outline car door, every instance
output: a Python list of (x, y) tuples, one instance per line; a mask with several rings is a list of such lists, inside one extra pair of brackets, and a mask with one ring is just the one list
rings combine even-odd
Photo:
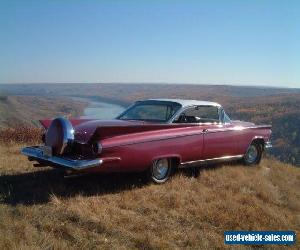
[[(184, 123), (189, 124), (192, 126), (186, 129), (192, 130), (193, 136), (184, 137), (187, 142), (183, 143), (189, 147), (185, 146), (185, 152), (183, 155), (183, 161), (197, 161), (205, 159), (210, 156), (217, 157), (221, 154), (215, 155), (216, 153), (222, 145), (211, 145), (210, 141), (214, 142), (217, 138), (223, 134), (219, 133), (215, 133), (217, 130), (222, 129), (222, 125), (220, 125), (220, 122), (218, 110), (218, 106), (204, 105), (199, 106), (193, 106), (189, 107), (182, 111), (178, 118), (173, 122), (178, 123)], [(207, 140), (210, 146), (206, 146), (205, 140)]]
[(203, 151), (204, 130), (205, 126), (201, 124), (198, 118), (199, 114), (197, 106), (191, 106), (184, 109), (181, 113), (177, 115), (173, 121), (173, 123), (180, 124), (186, 124), (186, 128), (182, 131), (182, 135), (179, 140), (177, 144), (179, 144), (181, 148), (181, 152), (182, 162), (186, 163), (187, 162), (191, 162), (201, 160)]
[(234, 131), (233, 126), (229, 119), (225, 120), (225, 113), (221, 107), (211, 107), (207, 112), (207, 116), (211, 119), (219, 119), (219, 121), (211, 124), (205, 129), (204, 134), (204, 143), (202, 157), (204, 160), (208, 159), (212, 159), (226, 157), (235, 156), (237, 153), (235, 138), (236, 131)]
[(200, 126), (194, 127), (197, 137), (190, 146), (186, 149), (187, 153), (186, 155), (189, 159), (198, 160), (208, 160), (218, 158), (234, 156), (238, 154), (236, 141), (237, 131), (235, 131), (234, 126), (231, 122), (229, 118), (221, 107), (217, 106), (195, 106), (185, 109), (174, 121), (174, 123), (185, 123), (194, 124), (196, 123)]

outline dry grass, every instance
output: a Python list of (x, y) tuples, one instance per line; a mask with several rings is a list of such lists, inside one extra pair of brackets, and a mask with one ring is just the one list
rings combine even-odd
[[(171, 181), (163, 185), (144, 184), (138, 175), (97, 175), (65, 180), (59, 171), (48, 169), (35, 169), (19, 152), (20, 145), (1, 146), (0, 153), (0, 249), (41, 249), (90, 248), (113, 249), (179, 249), (184, 248), (195, 249), (225, 249), (223, 234), (224, 230), (295, 230), (298, 235), (300, 231), (300, 174), (299, 169), (273, 160), (264, 160), (259, 167), (250, 168), (236, 164), (215, 167), (203, 170), (198, 178), (192, 178), (180, 173), (176, 174)], [(257, 247), (236, 246), (231, 248), (240, 249), (248, 249)], [(267, 246), (264, 248), (273, 248), (277, 246)]]
[(22, 125), (14, 128), (6, 128), (0, 129), (0, 142), (5, 144), (12, 143), (37, 143), (41, 142), (42, 136), (44, 129), (36, 127), (26, 125)]

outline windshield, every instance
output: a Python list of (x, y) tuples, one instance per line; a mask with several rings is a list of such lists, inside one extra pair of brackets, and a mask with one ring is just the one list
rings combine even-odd
[(163, 101), (142, 101), (136, 103), (131, 107), (123, 112), (117, 119), (126, 120), (141, 120), (148, 121), (167, 122), (181, 107), (181, 105), (177, 103), (173, 102)]

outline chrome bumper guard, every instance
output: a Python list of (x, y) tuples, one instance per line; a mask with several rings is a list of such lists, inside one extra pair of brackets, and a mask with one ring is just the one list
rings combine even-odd
[(99, 166), (104, 162), (100, 159), (79, 160), (76, 160), (63, 157), (51, 156), (47, 156), (43, 155), (43, 151), (38, 146), (36, 147), (26, 147), (21, 150), (21, 153), (29, 157), (30, 158), (39, 162), (44, 162), (49, 164), (50, 165), (56, 165), (64, 167), (68, 169), (77, 170), (81, 170), (95, 167)]
[(264, 149), (268, 149), (272, 148), (272, 144), (271, 141), (268, 141), (266, 142), (264, 147), (266, 148)]

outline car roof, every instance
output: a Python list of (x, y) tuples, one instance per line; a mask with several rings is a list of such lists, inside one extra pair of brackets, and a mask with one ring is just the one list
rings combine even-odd
[(161, 101), (172, 102), (179, 103), (182, 107), (193, 106), (213, 106), (220, 107), (221, 105), (215, 102), (203, 101), (197, 100), (179, 99), (148, 99), (143, 101)]

